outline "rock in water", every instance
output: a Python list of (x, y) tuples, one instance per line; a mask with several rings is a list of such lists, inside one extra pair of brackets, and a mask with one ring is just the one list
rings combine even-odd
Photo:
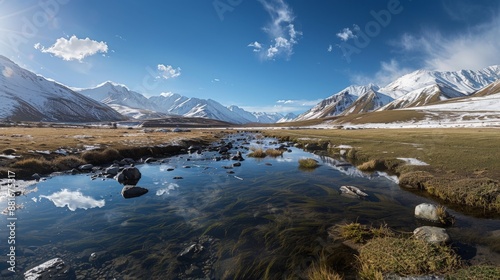
[[(441, 220), (439, 215), (438, 206), (428, 203), (424, 203), (417, 205), (415, 208), (415, 217), (426, 220), (438, 223), (440, 223)], [(441, 213), (444, 214), (446, 213)]]
[(54, 258), (39, 265), (25, 272), (24, 275), (25, 279), (34, 280), (44, 280), (49, 279), (54, 280), (52, 279), (59, 280), (74, 279), (75, 275), (70, 266), (65, 263), (62, 259), (58, 258)]
[(138, 187), (134, 185), (125, 185), (121, 192), (123, 197), (126, 198), (132, 198), (141, 196), (147, 193), (148, 191), (148, 189), (140, 187)]
[(413, 233), (415, 238), (420, 239), (432, 244), (445, 244), (449, 242), (451, 237), (447, 234), (446, 229), (437, 227), (425, 226), (424, 226), (416, 229), (415, 229)]
[(139, 170), (135, 167), (129, 167), (124, 169), (115, 177), (120, 184), (125, 185), (130, 185), (135, 186), (141, 178), (141, 174)]

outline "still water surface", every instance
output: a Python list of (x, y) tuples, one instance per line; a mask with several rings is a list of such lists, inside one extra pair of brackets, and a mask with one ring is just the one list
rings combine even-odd
[[(124, 199), (120, 194), (122, 186), (112, 179), (91, 180), (89, 174), (56, 176), (30, 187), (34, 191), (16, 199), (24, 208), (17, 210), (16, 244), (18, 277), (28, 269), (54, 257), (60, 257), (70, 264), (79, 279), (239, 279), (280, 279), (287, 277), (300, 279), (310, 264), (327, 255), (337, 270), (345, 270), (350, 260), (344, 257), (353, 253), (328, 237), (328, 228), (337, 224), (356, 222), (375, 225), (384, 224), (401, 232), (410, 232), (423, 223), (413, 217), (414, 206), (431, 200), (401, 190), (397, 184), (383, 176), (362, 173), (331, 158), (317, 156), (293, 147), (281, 157), (260, 159), (247, 157), (248, 150), (241, 147), (253, 147), (276, 148), (273, 138), (257, 140), (249, 135), (229, 137), (236, 148), (230, 152), (241, 151), (245, 159), (240, 166), (228, 169), (235, 161), (226, 160), (216, 161), (217, 152), (177, 156), (167, 159), (161, 163), (139, 165), (142, 177), (138, 185), (150, 191), (138, 198)], [(485, 249), (475, 243), (487, 244), (495, 230), (500, 230), (500, 220), (471, 217), (451, 211), (457, 218), (456, 226), (447, 230), (456, 242), (466, 247), (469, 258), (484, 250), (491, 256), (499, 256)], [(338, 192), (340, 185), (356, 185), (369, 194), (369, 198), (362, 200), (343, 196)], [(320, 167), (313, 170), (300, 170), (297, 160), (311, 156), (320, 162)], [(2, 261), (7, 253), (7, 233), (3, 226), (0, 233)], [(0, 266), (4, 279), (16, 279), (4, 271), (8, 266), (3, 260)]]

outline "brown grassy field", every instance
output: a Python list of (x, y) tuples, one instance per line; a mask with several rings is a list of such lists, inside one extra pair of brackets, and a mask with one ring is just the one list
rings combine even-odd
[[(480, 176), (496, 179), (500, 179), (500, 165), (498, 160), (500, 156), (500, 130), (496, 129), (377, 129), (355, 130), (322, 130), (312, 129), (308, 130), (268, 130), (263, 133), (269, 135), (301, 142), (300, 138), (311, 138), (318, 141), (327, 141), (335, 145), (352, 145), (361, 156), (367, 159), (388, 159), (400, 157), (405, 158), (415, 158), (430, 164), (432, 169), (443, 170), (449, 173), (473, 177)], [(310, 140), (302, 140), (306, 142)]]
[[(191, 143), (209, 143), (216, 140), (221, 130), (194, 130), (187, 132), (144, 132), (144, 130), (132, 129), (86, 128), (78, 127), (74, 128), (30, 127), (2, 127), (0, 131), (0, 154), (13, 154), (21, 157), (13, 160), (0, 157), (0, 167), (4, 170), (11, 167), (19, 171), (23, 171), (21, 175), (29, 175), (36, 172), (45, 173), (52, 171), (58, 171), (65, 166), (71, 167), (83, 163), (101, 163), (122, 157), (137, 157), (154, 154), (153, 146), (179, 144), (189, 145)], [(35, 151), (48, 151), (52, 152), (58, 149), (64, 149), (68, 151), (74, 151), (77, 158), (72, 158), (70, 162), (63, 162), (61, 155), (52, 153), (48, 155)], [(94, 146), (100, 148), (95, 152), (84, 152), (86, 146)]]
[[(319, 143), (329, 142), (330, 146), (349, 145), (353, 147), (346, 155), (351, 161), (366, 170), (382, 169), (391, 171), (400, 176), (400, 183), (402, 187), (424, 190), (431, 195), (439, 198), (445, 202), (458, 205), (465, 205), (490, 211), (500, 211), (500, 165), (498, 160), (500, 156), (500, 129), (469, 129), (377, 129), (355, 130), (266, 130), (265, 134), (285, 140), (306, 143), (314, 142)], [(406, 165), (396, 158), (415, 158), (430, 165), (424, 166)], [(340, 149), (331, 149), (328, 153), (335, 155)]]

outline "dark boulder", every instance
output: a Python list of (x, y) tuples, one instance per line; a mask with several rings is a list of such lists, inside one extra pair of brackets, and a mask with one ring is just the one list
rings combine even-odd
[(125, 185), (131, 185), (135, 186), (141, 178), (141, 174), (139, 170), (135, 167), (130, 167), (123, 169), (116, 177), (116, 179), (120, 184)]
[(147, 193), (148, 191), (148, 189), (140, 187), (133, 185), (125, 185), (123, 188), (121, 193), (124, 198), (132, 198), (141, 196)]

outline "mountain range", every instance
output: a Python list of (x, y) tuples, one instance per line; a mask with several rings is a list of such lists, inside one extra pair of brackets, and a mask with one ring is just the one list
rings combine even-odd
[(235, 106), (226, 107), (214, 100), (210, 99), (189, 98), (175, 93), (163, 93), (158, 96), (152, 96), (148, 98), (141, 94), (131, 90), (125, 86), (108, 81), (93, 88), (83, 89), (73, 89), (81, 94), (110, 106), (125, 116), (136, 119), (159, 118), (173, 115), (177, 116), (207, 118), (219, 120), (237, 124), (252, 123), (273, 123), (290, 120), (297, 116), (291, 115), (288, 120), (283, 114), (275, 113), (252, 113)]
[(175, 93), (163, 93), (158, 96), (147, 97), (122, 85), (108, 81), (93, 88), (70, 88), (24, 69), (5, 57), (0, 56), (0, 119), (7, 119), (23, 121), (45, 121), (82, 122), (115, 121), (130, 119), (159, 119), (171, 116), (215, 119), (236, 124), (257, 123), (271, 123), (310, 120), (334, 116), (346, 116), (355, 114), (416, 108), (429, 108), (444, 101), (450, 102), (469, 101), (459, 103), (462, 111), (467, 104), (491, 96), (488, 102), (500, 105), (500, 98), (496, 99), (496, 94), (500, 92), (500, 66), (492, 66), (479, 70), (464, 70), (451, 72), (419, 70), (403, 76), (383, 87), (372, 84), (361, 86), (350, 86), (326, 98), (307, 111), (298, 116), (291, 114), (249, 112), (236, 106), (224, 106), (215, 100), (186, 97)]
[(372, 84), (363, 86), (351, 86), (323, 100), (307, 111), (297, 117), (294, 121), (300, 121), (335, 116), (339, 116), (376, 111), (410, 108), (431, 105), (444, 100), (451, 100), (469, 96), (483, 89), (490, 88), (489, 94), (497, 93), (500, 86), (500, 65), (488, 67), (477, 71), (470, 70), (452, 71), (435, 71), (419, 70), (403, 76), (382, 88)]
[(111, 121), (116, 121), (123, 120), (124, 117), (116, 111), (106, 105), (84, 96), (75, 92), (61, 84), (44, 78), (18, 66), (17, 64), (0, 55), (0, 70), (2, 71), (0, 77), (0, 118), (7, 119), (25, 121), (41, 121), (92, 122), (104, 120)]

